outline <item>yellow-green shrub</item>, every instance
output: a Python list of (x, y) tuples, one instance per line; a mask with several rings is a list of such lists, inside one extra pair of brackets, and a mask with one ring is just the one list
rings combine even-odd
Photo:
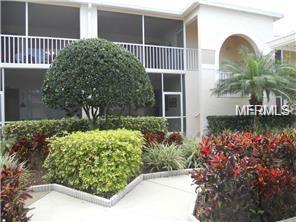
[(55, 137), (50, 140), (50, 152), (45, 162), (45, 166), (48, 171), (47, 177), (50, 181), (66, 185), (77, 189), (104, 196), (109, 196), (119, 191), (125, 187), (132, 177), (138, 174), (141, 164), (141, 150), (143, 143), (143, 138), (141, 133), (137, 131), (121, 130), (98, 131), (78, 132), (62, 137)]

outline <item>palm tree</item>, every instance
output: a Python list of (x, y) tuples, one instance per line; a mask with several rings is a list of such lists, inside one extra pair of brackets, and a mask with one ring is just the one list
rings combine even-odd
[(238, 63), (234, 63), (228, 62), (223, 65), (222, 71), (229, 73), (229, 78), (220, 81), (212, 91), (212, 93), (216, 95), (235, 94), (240, 93), (243, 95), (250, 95), (249, 101), (250, 105), (262, 105), (264, 95), (266, 95), (268, 101), (269, 101), (271, 93), (282, 96), (290, 101), (292, 97), (295, 98), (296, 92), (296, 68), (291, 65), (275, 63), (273, 54), (264, 55), (262, 54), (257, 55), (243, 49), (241, 50), (242, 58), (242, 62)]

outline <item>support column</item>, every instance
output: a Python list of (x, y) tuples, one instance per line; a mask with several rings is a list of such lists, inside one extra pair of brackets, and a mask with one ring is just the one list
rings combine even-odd
[(1, 120), (1, 136), (2, 134), (3, 127), (5, 124), (5, 89), (4, 80), (5, 82), (4, 75), (4, 68), (1, 68), (0, 71), (1, 80), (0, 81), (1, 81), (0, 92), (0, 98), (1, 102), (0, 104)]
[(80, 8), (80, 38), (96, 38), (98, 35), (98, 25), (97, 21), (98, 17), (97, 12), (97, 8), (95, 7), (90, 3), (87, 5), (82, 5)]
[(143, 60), (143, 65), (146, 69), (146, 58), (145, 43), (145, 17), (146, 16), (142, 15), (142, 45), (143, 49), (142, 54), (143, 52), (143, 58), (142, 56)]
[(28, 30), (28, 1), (26, 1), (25, 4), (25, 36), (26, 36), (25, 40), (26, 44), (25, 43), (26, 58), (25, 56), (26, 60), (26, 63), (30, 62), (28, 60), (28, 48), (29, 50), (28, 43), (28, 33), (29, 35)]
[[(198, 70), (190, 66), (187, 70), (186, 66), (185, 82), (186, 114), (186, 134), (191, 137), (198, 137), (200, 134), (200, 87), (199, 76), (200, 74)], [(199, 39), (198, 38), (198, 33), (197, 16), (193, 16), (185, 25), (184, 32), (186, 32), (184, 35), (184, 43), (185, 49), (190, 48), (197, 49)], [(191, 61), (191, 63), (195, 62), (198, 63), (198, 61), (193, 61), (193, 58), (186, 54), (186, 61), (185, 66), (187, 63), (187, 61)], [(199, 58), (198, 56), (194, 59), (198, 60)]]

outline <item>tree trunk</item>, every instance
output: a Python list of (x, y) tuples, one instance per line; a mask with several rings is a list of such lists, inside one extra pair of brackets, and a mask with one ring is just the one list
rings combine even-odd
[(254, 106), (257, 105), (262, 105), (263, 103), (263, 101), (259, 101), (257, 97), (256, 96), (252, 94), (249, 100), (249, 104)]
[[(257, 113), (254, 113), (253, 125), (254, 131), (259, 130), (260, 126), (259, 113), (257, 110)], [(249, 100), (249, 104), (253, 106), (258, 105), (263, 105), (263, 101), (259, 101), (257, 97), (258, 96), (256, 96), (252, 94)]]

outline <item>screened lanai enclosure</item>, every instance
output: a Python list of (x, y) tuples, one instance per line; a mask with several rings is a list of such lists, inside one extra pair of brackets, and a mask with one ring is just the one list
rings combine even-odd
[(132, 107), (127, 107), (115, 108), (111, 109), (112, 114), (118, 115), (120, 113), (131, 116), (152, 116), (165, 117), (168, 122), (170, 131), (180, 131), (184, 132), (186, 128), (185, 91), (185, 76), (182, 74), (148, 73), (150, 79), (153, 87), (155, 98), (155, 104), (151, 107), (142, 108)]
[[(63, 5), (51, 2), (40, 3), (1, 0), (0, 4), (1, 8), (0, 60), (1, 64), (1, 88), (0, 92), (1, 118), (6, 121), (28, 119), (57, 118), (65, 116), (64, 112), (60, 110), (51, 110), (41, 102), (41, 88), (45, 73), (48, 68), (59, 52), (66, 46), (80, 39), (80, 25), (81, 13), (79, 4)], [(146, 69), (154, 89), (156, 104), (152, 107), (145, 108), (129, 107), (124, 107), (124, 114), (129, 115), (152, 116), (161, 116), (168, 119), (170, 131), (185, 131), (186, 125), (185, 98), (185, 70), (197, 70), (197, 57), (198, 51), (196, 47), (189, 44), (189, 48), (184, 48), (184, 25), (183, 20), (146, 16), (138, 14), (132, 14), (106, 11), (98, 9), (97, 14), (97, 36), (114, 42), (123, 47), (136, 56)], [(115, 107), (114, 113), (119, 112)]]
[(41, 4), (29, 3), (27, 5), (23, 2), (5, 1), (1, 1), (1, 63), (18, 64), (50, 64), (53, 60), (60, 50), (80, 37), (80, 23), (79, 8), (63, 6), (58, 6)]
[(48, 64), (50, 64), (61, 49), (66, 45), (72, 42), (72, 39), (78, 39), (80, 34), (79, 7), (58, 6), (41, 4), (29, 3), (27, 5), (23, 2), (5, 1), (1, 1), (1, 45), (0, 49), (1, 53), (1, 62), (4, 68), (1, 69), (2, 85), (2, 89), (0, 95), (5, 95), (1, 101), (3, 100), (1, 111), (5, 114), (5, 121), (52, 118), (60, 118), (66, 115), (62, 110), (53, 110), (44, 105), (41, 99), (41, 88)]
[(46, 71), (45, 69), (5, 69), (5, 107), (6, 121), (23, 120), (37, 119), (52, 118), (61, 118), (65, 116), (65, 112), (61, 110), (56, 110), (50, 109), (42, 102), (41, 97), (41, 88)]
[(160, 18), (145, 16), (98, 10), (98, 37), (106, 39), (117, 43), (136, 55), (143, 64), (145, 68), (149, 69), (168, 70), (178, 70), (176, 71), (184, 70), (183, 26), (183, 21), (179, 20)]

